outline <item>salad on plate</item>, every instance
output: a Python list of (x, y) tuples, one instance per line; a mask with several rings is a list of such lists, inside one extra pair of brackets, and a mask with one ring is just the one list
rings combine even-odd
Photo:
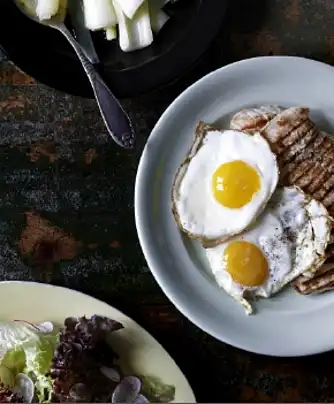
[(160, 379), (150, 376), (125, 374), (118, 361), (119, 357), (112, 348), (107, 336), (114, 332), (121, 332), (123, 324), (106, 317), (95, 315), (89, 318), (83, 317), (72, 317), (66, 318), (62, 327), (58, 327), (50, 321), (35, 324), (22, 320), (0, 322), (0, 402), (91, 402), (132, 403), (143, 404), (151, 401), (158, 402), (169, 402), (173, 400), (175, 395), (175, 386), (164, 384)]

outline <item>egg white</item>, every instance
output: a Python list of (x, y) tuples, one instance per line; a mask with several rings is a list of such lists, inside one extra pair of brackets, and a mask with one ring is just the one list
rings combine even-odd
[[(261, 214), (249, 230), (215, 247), (206, 249), (206, 256), (213, 274), (219, 286), (243, 305), (248, 315), (254, 310), (248, 300), (257, 297), (268, 298), (279, 291), (287, 284), (303, 273), (310, 274), (318, 269), (325, 261), (325, 250), (330, 240), (330, 232), (333, 219), (329, 216), (325, 207), (305, 194), (298, 187), (284, 187), (276, 190), (265, 211)], [(244, 286), (234, 281), (226, 270), (223, 259), (224, 251), (231, 241), (245, 240), (257, 245), (262, 251), (267, 260), (269, 268), (269, 277), (262, 285), (255, 287)]]
[[(173, 209), (180, 228), (190, 236), (203, 240), (220, 240), (243, 231), (252, 223), (265, 207), (276, 187), (278, 182), (279, 172), (275, 155), (271, 152), (269, 144), (260, 134), (249, 135), (245, 133), (231, 130), (224, 131), (208, 131), (201, 143), (194, 146), (175, 178), (173, 190)], [(214, 197), (212, 190), (212, 177), (219, 165), (236, 160), (242, 160), (254, 168), (260, 176), (261, 185), (259, 190), (247, 205), (237, 209), (231, 209), (220, 204)]]

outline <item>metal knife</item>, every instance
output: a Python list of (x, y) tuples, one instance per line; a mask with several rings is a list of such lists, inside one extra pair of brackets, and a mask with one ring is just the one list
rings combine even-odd
[(94, 64), (99, 63), (99, 59), (96, 52), (91, 35), (90, 31), (85, 27), (84, 15), (83, 4), (82, 0), (68, 0), (68, 10), (72, 26), (73, 26), (75, 37), (77, 41), (80, 45), (85, 54), (90, 61), (90, 62)]

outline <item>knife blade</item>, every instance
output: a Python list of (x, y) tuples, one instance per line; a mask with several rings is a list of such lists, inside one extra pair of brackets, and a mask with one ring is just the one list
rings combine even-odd
[(96, 52), (91, 35), (90, 31), (85, 27), (84, 15), (83, 4), (82, 0), (68, 0), (68, 10), (71, 22), (77, 42), (79, 43), (90, 62), (94, 64), (99, 63), (99, 59)]

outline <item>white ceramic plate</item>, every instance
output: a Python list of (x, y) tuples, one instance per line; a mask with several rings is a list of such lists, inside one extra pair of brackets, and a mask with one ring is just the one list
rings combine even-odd
[(279, 356), (295, 356), (313, 354), (334, 348), (334, 292), (316, 296), (300, 296), (290, 288), (267, 300), (263, 299), (257, 303), (257, 314), (247, 317), (241, 306), (217, 286), (209, 272), (201, 247), (180, 234), (171, 212), (171, 189), (174, 176), (193, 141), (195, 126), (199, 120), (225, 127), (233, 113), (245, 107), (271, 103), (285, 107), (305, 105), (311, 108), (311, 118), (325, 130), (334, 133), (334, 97), (331, 90), (334, 86), (334, 67), (306, 59), (291, 57), (261, 57), (246, 60), (226, 66), (208, 75), (190, 87), (173, 102), (160, 119), (149, 138), (141, 159), (136, 180), (135, 199), (136, 224), (141, 245), (151, 271), (164, 292), (181, 312), (200, 328), (220, 340), (246, 350), (263, 354)]
[(165, 383), (175, 386), (175, 403), (195, 403), (195, 397), (186, 379), (174, 361), (165, 350), (153, 337), (134, 321), (116, 309), (102, 302), (84, 294), (68, 289), (44, 284), (25, 282), (1, 282), (0, 287), (0, 320), (22, 319), (33, 322), (39, 322), (47, 320), (62, 325), (67, 316), (89, 316), (96, 314), (107, 316), (122, 323), (125, 328), (111, 334), (111, 344), (120, 357), (120, 363), (123, 370), (139, 374), (150, 375), (158, 377)]

